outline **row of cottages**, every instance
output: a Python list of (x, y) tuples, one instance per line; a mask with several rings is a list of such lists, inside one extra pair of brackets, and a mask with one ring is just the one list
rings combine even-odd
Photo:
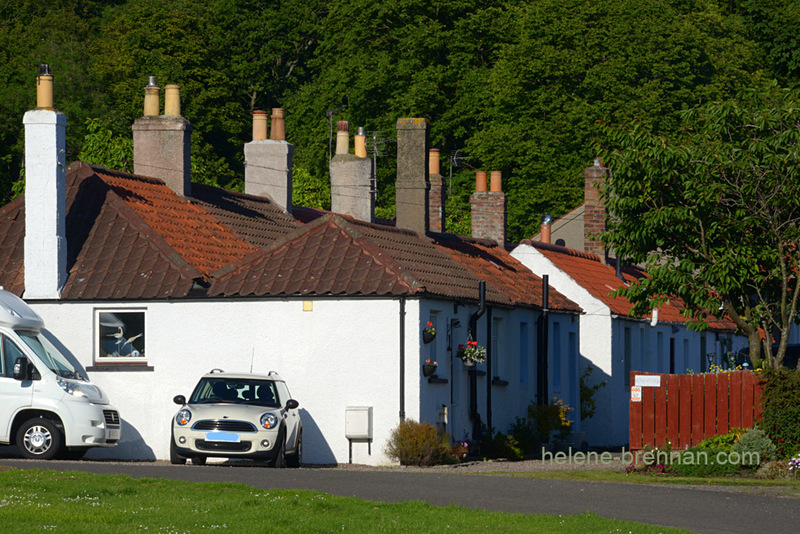
[[(201, 374), (218, 367), (227, 371), (280, 372), (300, 404), (304, 430), (304, 461), (315, 464), (389, 462), (383, 447), (402, 418), (438, 423), (457, 439), (474, 436), (483, 427), (505, 430), (536, 398), (539, 378), (576, 403), (580, 307), (535, 276), (505, 249), (505, 198), (498, 178), (489, 192), (484, 184), (472, 197), (475, 238), (444, 233), (443, 182), (436, 157), (429, 158), (428, 122), (421, 119), (399, 119), (397, 135), (397, 227), (375, 224), (371, 162), (356, 135), (356, 155), (350, 154), (347, 124), (341, 123), (331, 165), (333, 214), (291, 205), (292, 145), (285, 141), (281, 110), (273, 111), (270, 138), (266, 136), (266, 113), (254, 114), (254, 140), (245, 146), (246, 190), (244, 194), (190, 182), (190, 123), (181, 117), (178, 86), (166, 86), (164, 115), (159, 114), (159, 88), (152, 79), (145, 92), (145, 115), (133, 124), (135, 171), (134, 175), (80, 162), (65, 165), (65, 118), (46, 97), (24, 116), (26, 193), (0, 209), (0, 285), (26, 299), (43, 318), (48, 329), (120, 409), (124, 437), (117, 448), (90, 451), (89, 458), (167, 459), (174, 395), (188, 395)], [(349, 443), (345, 432), (347, 407), (371, 407), (371, 442)], [(469, 368), (454, 353), (470, 337), (487, 348), (487, 362)], [(433, 341), (425, 344), (422, 333), (430, 321), (437, 332)], [(439, 363), (434, 375), (424, 377), (423, 364), (429, 359)], [(53, 77), (41, 76), (36, 87), (48, 87)], [(550, 376), (563, 360), (560, 375)]]
[(626, 298), (610, 296), (612, 292), (647, 274), (635, 267), (623, 265), (608, 254), (595, 235), (604, 229), (606, 213), (598, 191), (602, 180), (608, 172), (598, 159), (594, 165), (585, 170), (585, 203), (550, 225), (547, 220), (539, 233), (529, 240), (523, 240), (511, 254), (538, 275), (547, 274), (551, 285), (582, 308), (580, 335), (580, 364), (581, 372), (591, 365), (594, 373), (588, 377), (587, 384), (608, 383), (596, 393), (596, 412), (593, 418), (584, 421), (583, 430), (592, 445), (613, 447), (628, 444), (630, 371), (665, 373), (706, 372), (712, 363), (719, 364), (725, 355), (747, 343), (746, 338), (735, 334), (735, 324), (727, 319), (711, 319), (705, 331), (697, 332), (687, 328), (687, 320), (675, 304), (667, 303), (653, 311), (650, 317), (633, 317), (629, 315), (631, 304)]

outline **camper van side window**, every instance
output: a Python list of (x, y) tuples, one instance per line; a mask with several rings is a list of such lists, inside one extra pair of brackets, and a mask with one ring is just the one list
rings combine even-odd
[(98, 360), (109, 361), (134, 360), (143, 360), (145, 356), (145, 313), (141, 311), (119, 310), (96, 310), (97, 353)]
[(2, 369), (2, 375), (4, 376), (13, 378), (13, 369), (14, 363), (18, 357), (23, 357), (24, 355), (22, 351), (10, 340), (6, 336), (0, 335), (0, 350), (2, 353), (2, 361), (0, 361), (0, 369)]

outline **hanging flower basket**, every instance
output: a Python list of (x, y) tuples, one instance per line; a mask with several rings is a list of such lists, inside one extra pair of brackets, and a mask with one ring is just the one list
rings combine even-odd
[(423, 365), (423, 377), (429, 377), (435, 374), (436, 370), (438, 366), (437, 362), (428, 359)]
[(431, 343), (434, 339), (436, 335), (435, 329), (429, 320), (425, 329), (423, 329), (423, 342), (426, 344)]
[(477, 363), (483, 363), (486, 358), (486, 349), (483, 347), (478, 345), (476, 341), (468, 340), (466, 345), (459, 345), (457, 349), (456, 355), (463, 360), (465, 365), (470, 366), (474, 365)]

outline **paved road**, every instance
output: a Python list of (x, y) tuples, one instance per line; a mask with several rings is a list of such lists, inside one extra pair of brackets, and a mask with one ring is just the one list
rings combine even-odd
[(421, 500), (436, 505), (456, 504), (466, 507), (517, 513), (573, 514), (591, 511), (600, 516), (685, 528), (699, 533), (722, 534), (765, 532), (797, 532), (800, 524), (800, 498), (755, 493), (674, 486), (638, 485), (513, 478), (502, 476), (452, 474), (437, 472), (409, 472), (306, 468), (277, 470), (244, 465), (174, 466), (161, 462), (149, 463), (75, 462), (58, 461), (42, 462), (0, 457), (0, 467), (76, 470), (104, 474), (122, 474), (134, 477), (158, 477), (188, 481), (237, 482), (263, 489), (309, 489), (336, 495), (357, 497), (370, 500), (394, 502)]

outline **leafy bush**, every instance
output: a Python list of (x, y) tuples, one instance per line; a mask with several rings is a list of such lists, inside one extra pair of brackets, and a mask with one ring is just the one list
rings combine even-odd
[(449, 463), (453, 461), (449, 437), (445, 434), (440, 435), (435, 427), (427, 423), (421, 423), (406, 419), (400, 423), (398, 427), (394, 429), (386, 447), (386, 452), (389, 457), (397, 460), (403, 465), (429, 466), (444, 463)]
[(596, 401), (594, 397), (598, 390), (599, 390), (607, 385), (607, 380), (591, 385), (587, 383), (593, 371), (593, 367), (589, 365), (579, 378), (580, 404), (580, 414), (581, 420), (593, 417), (596, 410)]
[(720, 448), (711, 448), (696, 446), (679, 453), (679, 461), (672, 461), (671, 466), (672, 470), (677, 474), (681, 476), (702, 477), (717, 477), (738, 474), (740, 469), (739, 464), (725, 463), (717, 463), (717, 453), (723, 453), (726, 458), (728, 457), (728, 452)]
[(697, 445), (700, 447), (718, 449), (728, 452), (732, 452), (735, 444), (745, 432), (745, 429), (733, 429), (729, 432), (722, 435), (717, 435), (703, 440)]
[(539, 444), (535, 429), (530, 420), (520, 417), (516, 417), (514, 422), (509, 429), (509, 435), (515, 439), (523, 455), (528, 455), (532, 454), (536, 451)]
[(763, 375), (765, 379), (762, 400), (762, 418), (759, 426), (775, 444), (777, 449), (777, 455), (781, 458), (788, 458), (800, 452), (800, 373), (789, 369), (766, 370)]
[[(743, 465), (748, 465), (756, 467), (762, 462), (773, 460), (776, 454), (776, 447), (763, 430), (753, 428), (746, 431), (733, 446), (732, 451), (741, 455)], [(753, 459), (753, 454), (758, 454), (759, 461), (755, 463), (747, 460)]]
[(534, 423), (539, 439), (541, 443), (549, 442), (551, 436), (554, 432), (558, 432), (558, 439), (565, 440), (570, 434), (573, 421), (569, 420), (568, 416), (574, 409), (555, 396), (551, 403), (546, 405), (541, 405), (534, 402), (529, 405), (528, 410), (528, 416)]

